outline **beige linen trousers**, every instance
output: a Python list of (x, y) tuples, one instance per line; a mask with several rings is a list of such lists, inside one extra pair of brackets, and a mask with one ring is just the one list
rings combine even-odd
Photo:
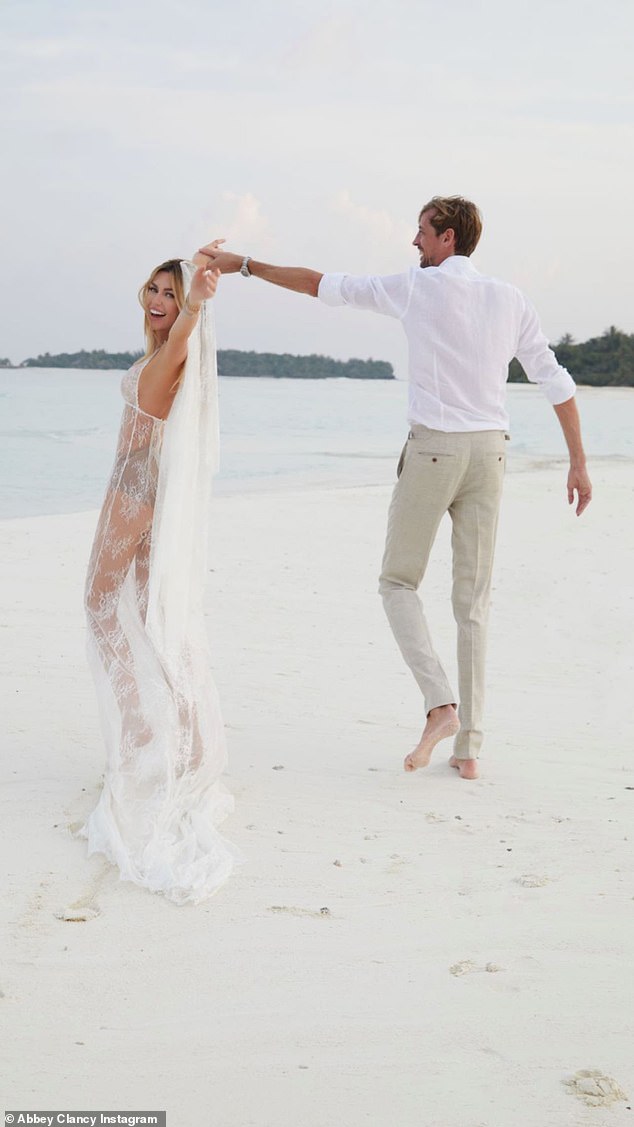
[[(482, 744), (487, 627), (494, 551), (505, 466), (505, 432), (497, 430), (449, 433), (414, 424), (402, 453), (388, 517), (387, 535), (379, 588), (394, 637), (424, 696), (426, 712), (438, 706), (457, 702), (461, 729), (455, 740), (454, 753), (460, 759), (477, 758)], [(423, 578), (440, 522), (446, 511), (451, 516), (453, 568), (452, 605), (457, 627), (457, 648), (459, 691), (457, 698), (435, 653), (417, 590)]]

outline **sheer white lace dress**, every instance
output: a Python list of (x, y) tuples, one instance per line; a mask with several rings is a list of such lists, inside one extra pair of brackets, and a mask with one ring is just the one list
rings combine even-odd
[[(218, 780), (227, 760), (221, 710), (210, 669), (202, 603), (211, 479), (217, 458), (217, 402), (214, 336), (210, 312), (205, 306), (191, 339), (183, 378), (166, 423), (143, 412), (138, 405), (138, 379), (146, 360), (135, 365), (123, 376), (122, 389), (125, 404), (114, 465), (95, 535), (86, 584), (89, 659), (95, 681), (107, 756), (104, 786), (96, 807), (80, 833), (88, 839), (88, 853), (101, 852), (119, 868), (121, 877), (162, 893), (177, 903), (198, 902), (216, 890), (240, 858), (239, 851), (219, 835), (215, 826), (233, 807), (233, 799)], [(183, 263), (186, 287), (192, 271)]]

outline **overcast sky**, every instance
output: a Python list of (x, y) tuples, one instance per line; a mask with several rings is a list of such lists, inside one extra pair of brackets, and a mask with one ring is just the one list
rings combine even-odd
[[(632, 270), (634, 246), (634, 3), (630, 0), (364, 0), (99, 0), (3, 0), (0, 8), (3, 231), (0, 355), (17, 361), (44, 351), (137, 348), (143, 343), (136, 291), (153, 265), (168, 256), (186, 256), (212, 236), (227, 235), (230, 248), (269, 261), (360, 273), (392, 273), (418, 263), (412, 243), (419, 206), (432, 195), (460, 193), (475, 199), (484, 213), (485, 231), (473, 263), (520, 286), (536, 304), (551, 341), (568, 331), (582, 340), (613, 324), (634, 333)], [(224, 279), (215, 304), (220, 347), (391, 359), (402, 375), (405, 352), (397, 322), (338, 309), (237, 276)]]

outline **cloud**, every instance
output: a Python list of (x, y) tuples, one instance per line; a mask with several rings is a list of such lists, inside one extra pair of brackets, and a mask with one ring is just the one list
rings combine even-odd
[(317, 22), (307, 31), (296, 38), (280, 56), (280, 64), (291, 72), (304, 74), (308, 71), (322, 73), (338, 69), (344, 62), (348, 67), (352, 60), (359, 61), (354, 25), (352, 20), (338, 15)]
[(333, 197), (331, 207), (333, 212), (350, 220), (369, 237), (374, 246), (384, 247), (391, 246), (406, 246), (412, 237), (413, 223), (409, 225), (402, 221), (397, 219), (386, 210), (382, 209), (374, 209), (365, 204), (354, 202), (348, 190), (341, 190)]
[(225, 237), (228, 250), (239, 250), (253, 248), (252, 252), (256, 257), (264, 252), (271, 253), (276, 243), (269, 218), (263, 213), (261, 201), (251, 193), (240, 194), (230, 191), (223, 191), (217, 195), (212, 208), (207, 207), (201, 215), (196, 215), (187, 228), (187, 238), (193, 244), (207, 238)]
[(85, 41), (80, 39), (64, 38), (24, 38), (5, 43), (3, 54), (6, 60), (12, 55), (21, 60), (34, 60), (39, 62), (58, 59), (73, 54), (77, 54), (91, 46)]
[(238, 243), (256, 239), (259, 246), (271, 245), (273, 241), (270, 220), (262, 213), (260, 201), (251, 193), (246, 193), (241, 195), (226, 191), (222, 193), (222, 201), (227, 205), (229, 217), (225, 227), (227, 241)]
[[(617, 191), (623, 200), (634, 192), (630, 40), (632, 0), (607, 0), (611, 19), (597, 22), (592, 0), (578, 0), (573, 27), (565, 0), (525, 0), (519, 13), (502, 0), (459, 0), (430, 14), (420, 0), (396, 0), (376, 5), (354, 0), (273, 0), (259, 9), (240, 0), (185, 0), (157, 0), (109, 0), (107, 7), (94, 0), (5, 0), (2, 10), (0, 129), (3, 135), (5, 212), (16, 220), (6, 224), (5, 251), (12, 260), (22, 263), (25, 228), (43, 260), (54, 264), (58, 298), (49, 300), (35, 326), (19, 296), (29, 281), (27, 260), (17, 286), (12, 273), (0, 284), (5, 321), (2, 351), (17, 357), (48, 349), (78, 344), (127, 345), (137, 328), (124, 300), (157, 257), (188, 252), (205, 240), (224, 235), (233, 249), (271, 260), (360, 273), (392, 273), (417, 262), (412, 243), (418, 209), (433, 193), (463, 192), (485, 210), (485, 237), (477, 254), (482, 269), (525, 286), (554, 338), (568, 329), (582, 339), (614, 323), (633, 324), (628, 264), (633, 254), (631, 225), (623, 224), (618, 239), (588, 249), (587, 226)], [(343, 311), (325, 320), (310, 302), (288, 297), (291, 325), (273, 314), (285, 295), (226, 285), (220, 299), (235, 341), (250, 332), (250, 344), (287, 347), (287, 332), (318, 343), (328, 323), (329, 347), (336, 354), (357, 346), (357, 323)], [(120, 327), (107, 342), (92, 311), (99, 306), (85, 280), (98, 262), (100, 293), (112, 294)], [(367, 348), (384, 355), (375, 342), (394, 339), (394, 328), (369, 319)], [(243, 307), (248, 294), (254, 305), (247, 329)], [(451, 45), (448, 53), (429, 51), (431, 41)]]

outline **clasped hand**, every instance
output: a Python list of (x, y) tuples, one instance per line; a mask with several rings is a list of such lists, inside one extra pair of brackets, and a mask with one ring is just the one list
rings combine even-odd
[(225, 241), (222, 239), (217, 239), (195, 253), (192, 259), (193, 264), (198, 267), (192, 279), (189, 295), (189, 299), (193, 304), (198, 305), (214, 296), (217, 288), (218, 280), (220, 276), (220, 270), (214, 266), (211, 255), (218, 251), (219, 245)]
[(239, 272), (242, 266), (243, 256), (220, 250), (221, 245), (227, 240), (220, 238), (199, 249), (193, 258), (193, 262), (197, 265), (204, 263), (215, 268), (222, 274)]

